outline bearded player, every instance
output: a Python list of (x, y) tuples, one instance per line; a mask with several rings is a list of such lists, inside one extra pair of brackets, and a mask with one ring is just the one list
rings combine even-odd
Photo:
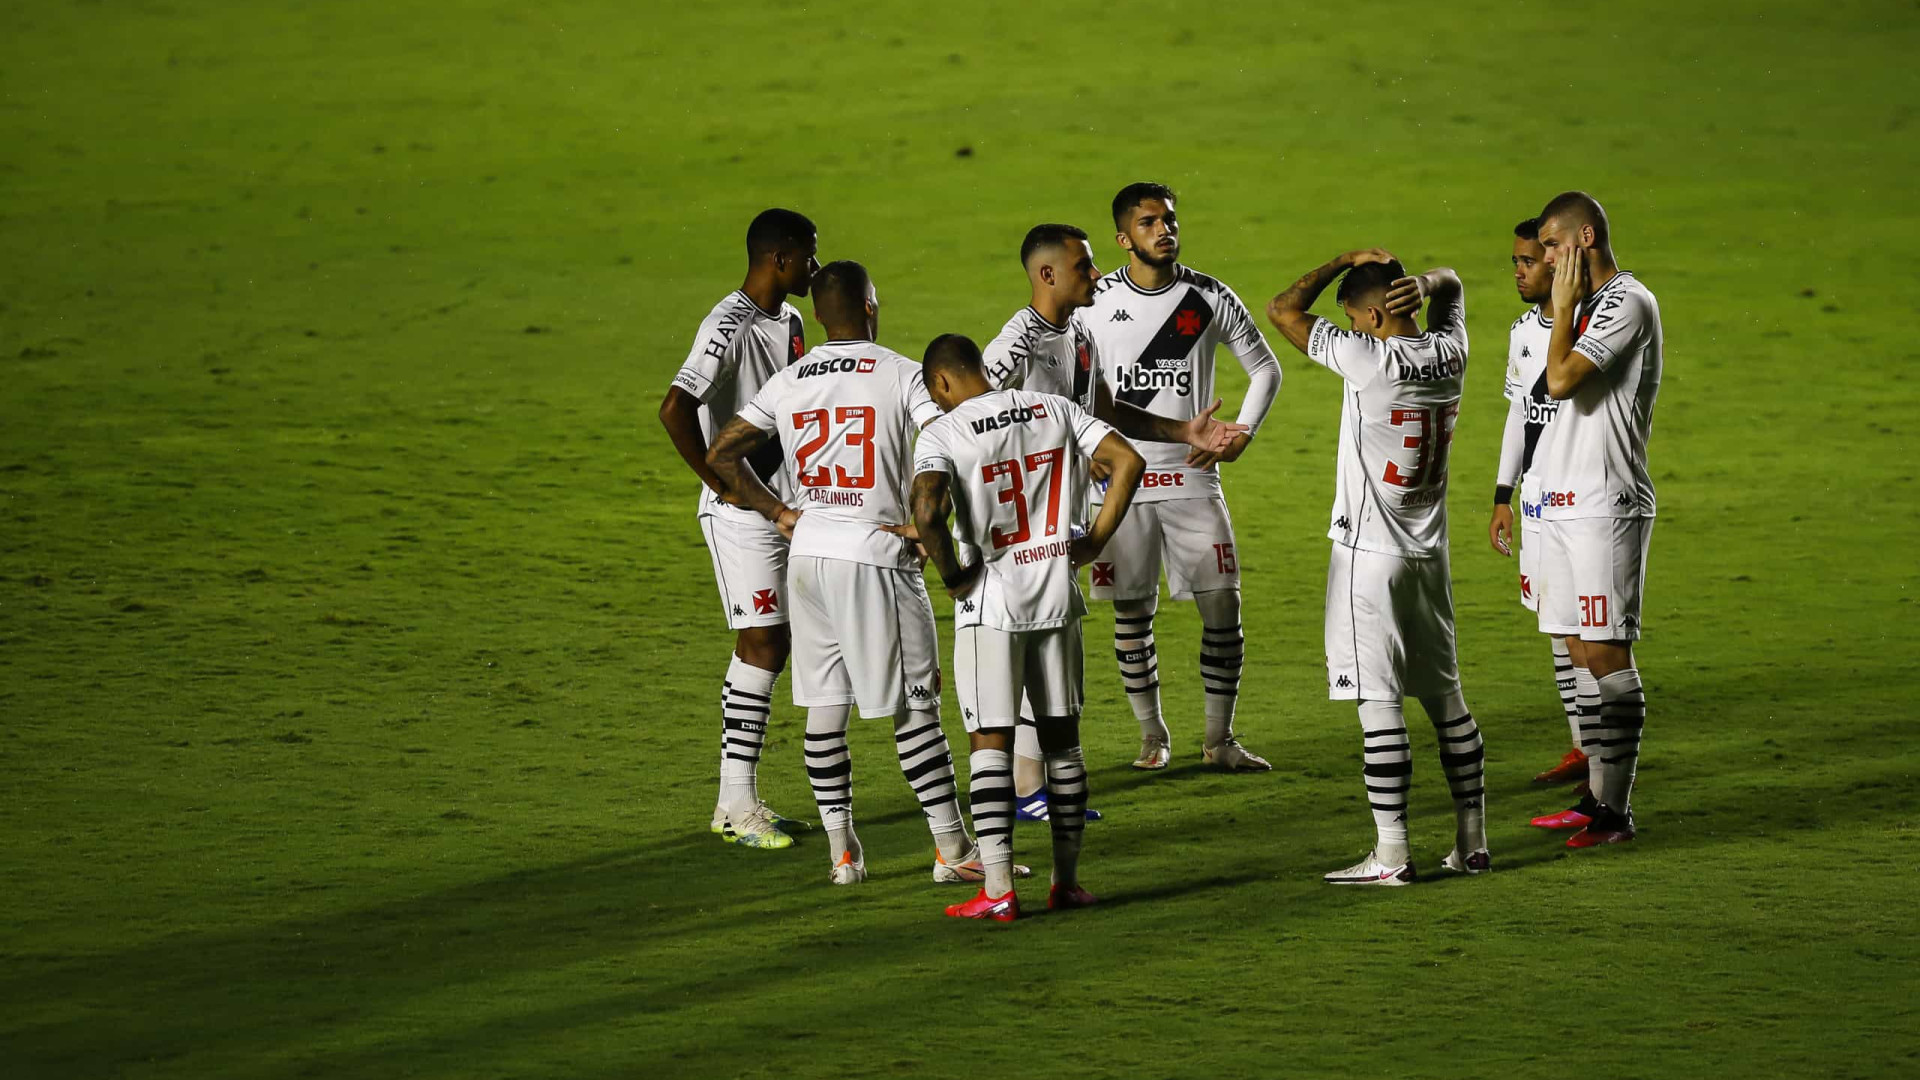
[[(788, 613), (785, 606), (788, 541), (766, 519), (744, 507), (707, 462), (708, 444), (718, 429), (755, 395), (766, 381), (805, 351), (802, 318), (785, 298), (806, 295), (816, 265), (816, 228), (805, 216), (789, 210), (768, 209), (754, 218), (747, 232), (748, 271), (742, 286), (717, 303), (700, 325), (691, 352), (675, 376), (660, 407), (660, 419), (678, 453), (703, 484), (697, 514), (711, 556), (723, 611), (737, 639), (721, 689), (722, 734), (719, 795), (710, 827), (728, 842), (765, 850), (791, 846), (788, 830), (805, 826), (766, 807), (757, 790), (757, 769), (769, 717), (773, 686), (789, 655)], [(778, 446), (770, 443), (751, 462), (759, 477), (785, 493)]]
[[(854, 829), (847, 731), (854, 705), (864, 718), (891, 720), (901, 768), (918, 797), (936, 846), (935, 881), (982, 881), (984, 873), (962, 823), (950, 751), (939, 721), (940, 679), (937, 632), (913, 544), (900, 533), (910, 529), (906, 506), (914, 431), (942, 414), (927, 392), (917, 363), (876, 344), (879, 300), (863, 266), (842, 260), (823, 267), (812, 283), (815, 313), (831, 339), (768, 380), (714, 440), (708, 461), (744, 504), (793, 538), (790, 584), (794, 623), (794, 703), (808, 710), (805, 754), (811, 783), (831, 845), (830, 881), (846, 886), (866, 879), (865, 852)], [(745, 463), (751, 454), (777, 437), (797, 487), (796, 508), (777, 497)]]
[[(1163, 770), (1171, 759), (1170, 735), (1162, 714), (1153, 626), (1162, 570), (1173, 600), (1193, 599), (1204, 624), (1199, 668), (1206, 693), (1203, 760), (1226, 771), (1264, 771), (1271, 765), (1241, 745), (1232, 730), (1244, 653), (1239, 572), (1231, 519), (1213, 460), (1189, 463), (1187, 447), (1171, 443), (1143, 443), (1140, 448), (1147, 464), (1135, 505), (1101, 558), (1090, 564), (1093, 596), (1114, 602), (1116, 652), (1125, 689), (1141, 730), (1142, 744), (1135, 768)], [(1269, 410), (1281, 384), (1281, 368), (1243, 303), (1225, 284), (1181, 265), (1175, 194), (1164, 185), (1142, 182), (1123, 187), (1111, 203), (1118, 244), (1128, 253), (1128, 264), (1099, 280), (1092, 305), (1081, 316), (1094, 337), (1098, 372), (1117, 401), (1175, 421), (1196, 417), (1213, 398), (1215, 349), (1224, 344), (1238, 359), (1249, 375), (1249, 387), (1237, 419), (1247, 430), (1234, 437), (1219, 460), (1238, 460)]]
[(1565, 637), (1575, 666), (1591, 672), (1599, 701), (1597, 725), (1587, 746), (1588, 793), (1570, 810), (1533, 819), (1534, 826), (1578, 829), (1566, 846), (1582, 848), (1632, 840), (1637, 832), (1630, 802), (1646, 714), (1645, 693), (1632, 650), (1641, 633), (1647, 555), (1656, 507), (1646, 448), (1664, 364), (1663, 332), (1657, 299), (1631, 272), (1619, 269), (1611, 248), (1609, 220), (1598, 201), (1577, 190), (1554, 197), (1540, 213), (1539, 240), (1554, 275), (1549, 308), (1553, 322), (1545, 373), (1547, 392), (1561, 404), (1547, 435), (1541, 474), (1543, 517), (1539, 625), (1542, 632)]
[[(1552, 281), (1538, 237), (1539, 219), (1533, 217), (1515, 226), (1511, 258), (1518, 297), (1531, 306), (1511, 324), (1504, 394), (1509, 403), (1501, 447), (1489, 538), (1495, 553), (1512, 558), (1515, 520), (1511, 503), (1517, 486), (1521, 504), (1519, 527), (1519, 599), (1523, 607), (1537, 616), (1541, 513), (1539, 476), (1543, 435), (1560, 406), (1546, 388), (1545, 367), (1553, 321), (1547, 309)], [(1598, 696), (1591, 673), (1574, 665), (1565, 639), (1550, 635), (1555, 682), (1570, 730), (1571, 747), (1557, 764), (1533, 777), (1537, 783), (1560, 783), (1584, 780), (1588, 772), (1582, 745), (1597, 724)]]
[[(1087, 776), (1077, 728), (1082, 704), (1081, 598), (1074, 569), (1104, 547), (1126, 513), (1145, 463), (1114, 429), (1065, 398), (1022, 390), (993, 390), (974, 342), (960, 335), (944, 335), (930, 343), (922, 369), (929, 391), (947, 415), (926, 426), (916, 446), (912, 506), (920, 542), (955, 600), (955, 679), (971, 746), (970, 795), (986, 881), (974, 899), (947, 907), (948, 916), (1013, 922), (1021, 914), (1012, 871), (1014, 805), (1010, 753), (1023, 702), (1030, 703), (1054, 801), (1051, 823), (1054, 859), (1049, 909), (1086, 907), (1096, 899), (1077, 883)], [(1109, 477), (1108, 496), (1083, 536), (1076, 527), (1084, 504), (1088, 461), (1098, 464)], [(962, 565), (955, 551), (949, 513), (956, 531), (980, 553), (978, 561)]]
[[(1019, 256), (1030, 283), (1030, 300), (983, 350), (984, 373), (993, 390), (1019, 389), (1062, 396), (1132, 438), (1186, 444), (1189, 467), (1212, 465), (1246, 427), (1214, 421), (1219, 399), (1189, 422), (1172, 419), (1115, 400), (1096, 370), (1094, 337), (1081, 314), (1091, 304), (1099, 274), (1086, 232), (1073, 225), (1050, 223), (1033, 226), (1023, 240)], [(1042, 758), (1031, 709), (1024, 710), (1014, 738), (1013, 774), (1019, 820), (1046, 821), (1050, 810)], [(1108, 480), (1097, 457), (1087, 461), (1094, 481)], [(966, 542), (961, 541), (962, 561), (971, 561)], [(1098, 820), (1101, 814), (1089, 808), (1085, 819)]]
[[(1407, 798), (1413, 762), (1403, 712), (1404, 697), (1417, 697), (1434, 726), (1456, 813), (1455, 845), (1444, 864), (1454, 871), (1476, 875), (1492, 868), (1486, 844), (1482, 739), (1460, 691), (1449, 567), (1446, 503), (1448, 453), (1468, 361), (1462, 290), (1455, 272), (1442, 268), (1409, 278), (1392, 254), (1377, 249), (1346, 253), (1311, 271), (1271, 302), (1268, 315), (1291, 343), (1344, 380), (1326, 606), (1325, 639), (1330, 699), (1356, 701), (1363, 734), (1363, 771), (1377, 836), (1375, 848), (1358, 863), (1323, 876), (1335, 885), (1402, 886), (1417, 876), (1409, 845)], [(1352, 328), (1345, 331), (1309, 312), (1317, 296), (1339, 276), (1337, 299)], [(1411, 318), (1430, 297), (1425, 333)]]

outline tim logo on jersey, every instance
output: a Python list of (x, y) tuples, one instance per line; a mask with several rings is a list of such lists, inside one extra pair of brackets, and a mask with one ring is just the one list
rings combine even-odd
[(1143, 409), (1163, 391), (1172, 391), (1180, 396), (1192, 396), (1194, 380), (1192, 354), (1214, 320), (1215, 311), (1200, 289), (1190, 286), (1132, 365), (1117, 369), (1118, 399)]

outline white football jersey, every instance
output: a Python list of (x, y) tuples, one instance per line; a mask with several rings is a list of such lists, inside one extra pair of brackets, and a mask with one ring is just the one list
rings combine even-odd
[(1069, 544), (1086, 498), (1085, 462), (1113, 429), (1064, 397), (1005, 389), (971, 398), (924, 429), (915, 452), (915, 471), (950, 473), (955, 535), (979, 550), (985, 563), (982, 579), (970, 594), (955, 603), (955, 628), (982, 625), (1009, 632), (1057, 627), (1082, 617), (1086, 610), (1069, 557)]
[(1579, 332), (1572, 350), (1592, 360), (1599, 370), (1581, 383), (1572, 396), (1563, 400), (1535, 458), (1540, 458), (1542, 514), (1548, 521), (1587, 517), (1654, 517), (1655, 495), (1647, 464), (1647, 445), (1663, 367), (1663, 336), (1657, 299), (1630, 272), (1620, 271), (1579, 307)]
[(984, 347), (983, 354), (988, 380), (996, 390), (1019, 389), (1065, 397), (1090, 413), (1095, 406), (1094, 338), (1078, 311), (1070, 316), (1065, 327), (1048, 323), (1030, 304), (1014, 315), (995, 338)]
[(1449, 448), (1461, 400), (1467, 357), (1467, 339), (1461, 305), (1430, 307), (1427, 333), (1381, 340), (1369, 334), (1340, 330), (1325, 318), (1316, 318), (1309, 339), (1308, 356), (1342, 376), (1346, 383), (1329, 539), (1358, 549), (1410, 557), (1433, 557), (1445, 554), (1447, 543), (1446, 498)]
[(800, 512), (790, 556), (836, 559), (902, 569), (918, 569), (913, 543), (880, 528), (912, 521), (907, 504), (915, 431), (942, 413), (925, 388), (919, 364), (891, 350), (865, 341), (823, 343), (771, 378), (738, 415), (761, 430), (775, 434), (783, 448), (785, 469), (798, 496), (792, 503)]
[(1503, 394), (1508, 401), (1520, 403), (1524, 415), (1523, 442), (1520, 463), (1520, 496), (1523, 516), (1540, 519), (1540, 470), (1544, 431), (1551, 423), (1561, 404), (1546, 391), (1545, 369), (1552, 328), (1551, 316), (1536, 304), (1516, 319), (1510, 328), (1508, 358)]
[[(1213, 401), (1215, 348), (1223, 344), (1238, 357), (1252, 381), (1237, 420), (1256, 431), (1270, 408), (1280, 383), (1280, 368), (1269, 345), (1239, 298), (1224, 283), (1180, 265), (1171, 283), (1151, 292), (1132, 284), (1124, 267), (1100, 278), (1092, 306), (1078, 313), (1094, 336), (1096, 367), (1115, 398), (1163, 417), (1188, 421)], [(1184, 463), (1189, 449), (1184, 443), (1142, 442), (1137, 445), (1147, 464), (1147, 474), (1135, 501), (1212, 497), (1221, 491), (1216, 468), (1192, 469)]]
[[(709, 446), (720, 427), (741, 411), (772, 375), (805, 352), (803, 318), (792, 305), (783, 303), (778, 313), (763, 312), (743, 291), (736, 290), (718, 303), (701, 323), (691, 351), (672, 382), (700, 402), (699, 423)], [(751, 464), (775, 493), (786, 499), (791, 493), (781, 475), (779, 446), (771, 444), (751, 458)], [(698, 507), (698, 516), (723, 515), (757, 519), (755, 512), (723, 503), (703, 484)]]

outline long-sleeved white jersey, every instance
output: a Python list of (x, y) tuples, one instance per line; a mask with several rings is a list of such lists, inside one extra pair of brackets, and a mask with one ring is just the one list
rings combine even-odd
[(1545, 521), (1592, 517), (1654, 517), (1655, 495), (1647, 464), (1647, 445), (1664, 362), (1662, 327), (1657, 299), (1630, 272), (1620, 271), (1578, 308), (1578, 333), (1572, 350), (1590, 359), (1598, 368), (1560, 406), (1535, 455), (1541, 456), (1541, 505)]
[[(1093, 305), (1078, 314), (1094, 337), (1096, 367), (1115, 398), (1163, 417), (1189, 421), (1214, 399), (1215, 347), (1225, 344), (1248, 372), (1250, 383), (1237, 420), (1256, 432), (1273, 404), (1281, 382), (1281, 370), (1271, 349), (1241, 300), (1224, 283), (1179, 265), (1172, 280), (1160, 289), (1144, 290), (1131, 281), (1124, 266), (1099, 280)], [(1135, 502), (1217, 496), (1221, 490), (1216, 468), (1195, 469), (1186, 465), (1187, 445), (1145, 441), (1138, 445), (1153, 483), (1143, 483)]]

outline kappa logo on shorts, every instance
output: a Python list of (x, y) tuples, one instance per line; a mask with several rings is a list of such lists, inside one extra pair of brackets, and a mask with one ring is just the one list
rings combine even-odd
[(1613, 501), (1613, 506), (1628, 506), (1632, 504), (1632, 497), (1627, 491), (1621, 491)]
[(736, 617), (744, 617), (745, 613), (744, 608), (738, 604), (734, 604), (732, 607), (732, 614)]
[(1119, 309), (1114, 312), (1110, 318), (1110, 322), (1114, 322), (1133, 321), (1132, 318), (1125, 309)]
[(1337, 518), (1334, 522), (1334, 527), (1343, 531), (1350, 531), (1351, 527), (1350, 520), (1344, 515)]
[(753, 594), (753, 603), (757, 614), (769, 614), (777, 612), (779, 608), (779, 601), (774, 589), (760, 589)]
[(1352, 688), (1354, 684), (1347, 675), (1342, 674), (1336, 678), (1334, 685), (1338, 688)]
[(1107, 562), (1096, 562), (1091, 565), (1091, 581), (1094, 586), (1112, 587), (1115, 583), (1115, 571), (1114, 564)]
[(932, 699), (933, 695), (925, 685), (916, 684), (910, 687), (908, 697), (913, 700), (923, 701)]
[(1639, 622), (1637, 616), (1629, 614), (1624, 616), (1621, 621), (1621, 625), (1626, 632), (1638, 633), (1639, 629)]

